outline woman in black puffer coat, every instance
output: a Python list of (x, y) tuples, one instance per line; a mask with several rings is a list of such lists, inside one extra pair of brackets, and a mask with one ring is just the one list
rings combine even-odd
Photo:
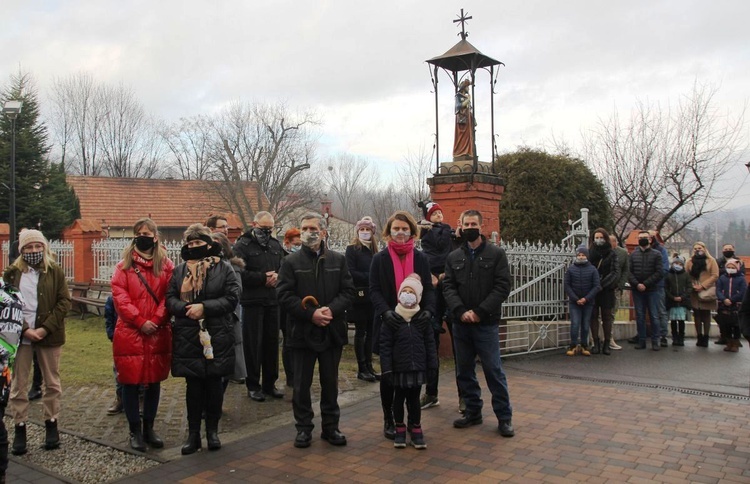
[[(234, 326), (238, 321), (234, 311), (239, 301), (240, 285), (237, 275), (229, 263), (217, 257), (219, 245), (212, 240), (209, 229), (200, 224), (193, 224), (185, 232), (186, 245), (182, 249), (181, 257), (186, 261), (175, 268), (167, 294), (167, 308), (174, 317), (172, 375), (186, 378), (186, 397), (188, 428), (188, 438), (182, 448), (182, 454), (191, 454), (201, 448), (200, 430), (202, 414), (205, 410), (208, 450), (217, 450), (222, 446), (218, 438), (218, 423), (221, 415), (223, 399), (222, 377), (233, 374), (235, 361), (234, 342)], [(201, 325), (210, 337), (210, 345), (201, 342)]]
[[(620, 270), (617, 256), (611, 246), (608, 232), (603, 228), (597, 228), (592, 235), (589, 249), (590, 255), (589, 261), (598, 271), (601, 289), (596, 295), (593, 312), (591, 319), (591, 333), (594, 343), (591, 354), (599, 354), (610, 355), (609, 341), (611, 340), (614, 317), (614, 309), (616, 302), (615, 290), (617, 289), (620, 277)], [(599, 322), (601, 318), (603, 329), (603, 339), (599, 339)]]

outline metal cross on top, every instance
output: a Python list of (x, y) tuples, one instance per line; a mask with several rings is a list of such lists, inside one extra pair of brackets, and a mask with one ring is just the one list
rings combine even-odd
[(462, 31), (458, 34), (456, 34), (461, 36), (462, 40), (465, 40), (468, 35), (468, 34), (465, 30), (465, 25), (466, 21), (473, 18), (473, 17), (469, 16), (465, 16), (464, 11), (464, 9), (461, 9), (461, 12), (459, 18), (455, 20), (453, 20), (453, 23), (457, 23), (460, 22), (461, 24)]

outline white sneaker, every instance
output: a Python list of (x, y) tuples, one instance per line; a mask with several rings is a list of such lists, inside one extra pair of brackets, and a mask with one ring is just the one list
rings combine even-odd
[(617, 344), (613, 338), (611, 339), (610, 340), (609, 345), (610, 349), (615, 350), (620, 350), (623, 348)]

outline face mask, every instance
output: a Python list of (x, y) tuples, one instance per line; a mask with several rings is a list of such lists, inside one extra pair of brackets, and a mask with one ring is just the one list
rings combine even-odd
[(30, 266), (36, 266), (40, 264), (43, 260), (44, 252), (40, 251), (37, 252), (22, 253), (22, 257), (25, 262)]
[(695, 255), (701, 257), (705, 255), (705, 252), (702, 250), (697, 250), (695, 253)]
[(301, 246), (295, 246), (297, 245), (289, 247), (289, 251), (290, 253), (294, 253), (298, 251), (299, 251)]
[(586, 259), (580, 259), (576, 258), (574, 262), (577, 265), (583, 265), (587, 263), (589, 261)]
[(154, 238), (150, 236), (138, 236), (134, 238), (135, 242), (135, 245), (138, 250), (142, 252), (146, 252), (154, 248), (155, 244)]
[(477, 228), (469, 228), (465, 229), (462, 229), (462, 233), (465, 238), (468, 242), (474, 242), (479, 238), (480, 234), (479, 229)]
[(414, 307), (417, 303), (417, 298), (416, 294), (408, 293), (403, 291), (399, 296), (399, 302), (405, 307), (409, 308)]
[(253, 233), (260, 245), (267, 245), (270, 239), (271, 235), (271, 229), (263, 228), (254, 228)]
[(303, 244), (309, 248), (313, 248), (319, 243), (320, 239), (320, 232), (316, 231), (306, 231), (301, 233), (301, 240)]
[(203, 259), (209, 256), (209, 245), (203, 245), (196, 247), (191, 248), (186, 245), (184, 245), (181, 250), (181, 258), (186, 261)]
[(726, 269), (727, 274), (732, 275), (737, 273), (737, 269), (733, 269), (727, 268), (729, 269)]
[(360, 231), (358, 234), (359, 239), (364, 241), (368, 241), (371, 240), (372, 237), (372, 233), (367, 231)]
[(733, 258), (735, 253), (734, 251), (723, 251), (723, 255), (726, 259)]
[(595, 239), (594, 240), (594, 244), (597, 246), (604, 246), (606, 243), (604, 239), (597, 238)]
[(678, 264), (674, 264), (673, 263), (672, 268), (675, 272), (680, 272), (684, 269), (682, 265)]
[(648, 247), (650, 244), (648, 239), (638, 239), (638, 243), (640, 247)]
[(396, 240), (398, 236), (403, 236), (404, 238), (408, 240), (411, 235), (410, 230), (401, 231), (391, 230), (391, 239)]

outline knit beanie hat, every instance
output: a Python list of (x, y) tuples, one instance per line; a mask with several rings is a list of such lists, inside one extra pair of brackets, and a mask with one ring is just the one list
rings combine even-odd
[(376, 225), (372, 219), (372, 218), (368, 216), (364, 216), (363, 218), (356, 223), (356, 230), (358, 233), (360, 229), (364, 228), (368, 228), (374, 233), (376, 230)]
[(49, 245), (48, 241), (40, 231), (32, 229), (27, 229), (22, 231), (19, 235), (19, 243), (18, 247), (19, 251), (23, 249), (23, 247), (31, 243), (37, 242), (41, 243), (46, 247), (50, 246)]
[(588, 248), (584, 245), (582, 245), (578, 247), (576, 251), (576, 255), (580, 254), (584, 254), (588, 260), (589, 256), (589, 252)]
[(442, 210), (441, 206), (435, 202), (428, 201), (426, 202), (419, 202), (418, 207), (419, 205), (422, 209), (425, 219), (429, 221), (431, 216), (434, 212), (438, 210)]
[(728, 259), (725, 264), (725, 268), (727, 268), (731, 265), (738, 269), (740, 268), (740, 261), (739, 261), (736, 259), (730, 258), (732, 259)]
[(416, 293), (417, 299), (417, 303), (418, 305), (421, 301), (423, 291), (423, 287), (420, 276), (416, 273), (412, 273), (405, 278), (402, 283), (399, 289), (399, 294), (403, 291), (405, 287), (409, 287)]
[(675, 254), (673, 258), (671, 259), (670, 263), (673, 264), (678, 263), (683, 265), (684, 267), (685, 263), (685, 259), (681, 256), (679, 254)]

